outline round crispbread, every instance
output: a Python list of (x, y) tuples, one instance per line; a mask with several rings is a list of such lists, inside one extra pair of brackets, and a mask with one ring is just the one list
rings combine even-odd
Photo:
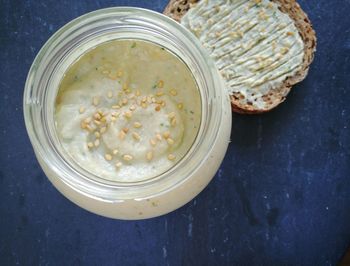
[[(267, 103), (264, 109), (260, 109), (241, 100), (245, 98), (242, 93), (236, 92), (231, 95), (232, 110), (235, 112), (245, 114), (257, 114), (267, 112), (273, 109), (285, 100), (293, 85), (303, 80), (307, 74), (311, 63), (312, 63), (316, 49), (316, 35), (311, 23), (306, 13), (301, 8), (299, 4), (294, 0), (269, 0), (276, 3), (277, 3), (281, 12), (288, 14), (293, 21), (304, 43), (304, 54), (301, 68), (292, 76), (287, 77), (281, 85), (276, 88), (270, 89), (268, 93), (262, 96), (263, 100)], [(171, 0), (168, 4), (163, 13), (180, 23), (181, 19), (193, 5), (200, 1), (196, 0)]]

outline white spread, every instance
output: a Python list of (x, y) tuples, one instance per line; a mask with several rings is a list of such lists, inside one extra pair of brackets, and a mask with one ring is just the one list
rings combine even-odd
[(272, 89), (277, 87), (289, 76), (293, 76), (300, 68), (303, 61), (304, 51), (304, 44), (292, 20), (289, 16), (278, 9), (278, 4), (267, 0), (202, 0), (183, 17), (181, 23), (195, 34), (210, 53), (221, 73), (227, 82), (228, 92), (232, 94), (238, 92), (244, 95), (244, 103), (249, 103), (260, 109), (264, 109), (266, 104), (262, 98)]
[(133, 40), (121, 40), (106, 43), (98, 46), (85, 54), (73, 64), (67, 72), (60, 86), (56, 102), (56, 109), (55, 116), (58, 134), (62, 144), (66, 150), (79, 165), (101, 178), (118, 181), (131, 182), (147, 179), (160, 174), (172, 167), (175, 163), (185, 155), (194, 141), (200, 125), (201, 111), (200, 95), (194, 79), (190, 71), (185, 64), (174, 55), (163, 48), (151, 43)]

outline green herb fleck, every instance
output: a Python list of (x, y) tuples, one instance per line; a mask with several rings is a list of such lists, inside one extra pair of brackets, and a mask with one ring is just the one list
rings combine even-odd
[(161, 47), (161, 50), (165, 50), (165, 48), (163, 47)]
[(157, 84), (156, 84), (151, 87), (154, 89), (158, 88), (157, 87)]
[(131, 47), (131, 48), (135, 48), (136, 46), (136, 42), (134, 42)]
[(190, 113), (193, 114), (194, 114), (194, 111), (190, 110)]
[(163, 127), (164, 125), (164, 123), (162, 123), (159, 125)]

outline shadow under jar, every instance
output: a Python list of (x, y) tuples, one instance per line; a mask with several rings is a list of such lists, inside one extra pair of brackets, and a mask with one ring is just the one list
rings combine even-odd
[[(147, 10), (135, 8), (110, 8), (96, 11), (80, 17), (66, 25), (53, 35), (39, 52), (29, 72), (24, 93), (24, 112), (26, 127), (37, 158), (43, 170), (55, 187), (70, 200), (83, 208), (100, 215), (120, 219), (142, 219), (158, 216), (169, 212), (185, 204), (202, 191), (212, 178), (223, 160), (227, 147), (231, 130), (231, 112), (229, 98), (225, 91), (225, 86), (214, 64), (194, 36), (179, 24), (160, 14)], [(108, 69), (109, 63), (103, 65), (97, 58), (101, 47), (112, 49), (114, 44), (116, 49), (124, 49), (118, 56), (134, 54), (138, 57), (148, 56), (157, 50), (164, 61), (176, 58), (170, 65), (179, 65), (178, 69), (169, 69), (178, 75), (190, 73), (187, 78), (192, 79), (196, 93), (184, 93), (180, 82), (177, 78), (175, 84), (167, 84), (167, 78), (163, 81), (161, 75), (154, 74), (145, 84), (134, 82), (132, 63), (128, 64), (121, 59), (112, 70)], [(81, 154), (96, 154), (96, 167), (87, 167), (83, 158), (79, 161), (70, 148), (71, 143), (61, 135), (63, 122), (57, 118), (62, 104), (68, 101), (67, 107), (75, 105), (75, 98), (68, 93), (65, 98), (64, 88), (74, 87), (74, 74), (79, 72), (83, 78), (85, 73), (91, 73), (92, 68), (96, 68), (96, 77), (104, 81), (101, 86), (103, 98), (95, 98), (95, 90), (87, 91), (79, 98), (91, 96), (91, 106), (77, 104), (73, 113), (66, 115), (71, 120), (78, 119), (82, 136), (86, 143), (81, 143)], [(147, 124), (158, 122), (161, 127), (166, 126), (176, 137), (170, 140), (166, 128), (162, 132), (153, 126), (155, 137), (154, 142), (165, 143), (163, 151), (158, 153), (151, 140), (151, 146), (141, 146), (143, 133), (147, 134), (147, 129), (137, 131), (142, 126), (141, 115), (156, 115), (155, 119), (147, 120)], [(198, 117), (192, 117), (193, 125), (197, 125), (195, 131), (186, 131), (190, 124), (191, 110), (188, 106), (191, 101), (196, 105)], [(116, 146), (109, 147), (107, 135), (101, 136), (107, 129), (115, 130)], [(118, 142), (122, 141), (134, 141), (131, 146), (132, 155), (126, 153), (126, 148)], [(138, 163), (130, 162), (128, 155), (133, 159), (138, 158), (143, 147), (147, 147)], [(91, 69), (85, 70), (83, 65), (79, 65), (80, 60), (95, 62), (90, 64)], [(116, 90), (108, 89), (110, 82), (115, 82)], [(88, 115), (90, 121), (86, 121), (93, 129), (87, 128), (84, 122)], [(143, 103), (154, 109), (147, 113)], [(176, 131), (180, 125), (179, 120), (183, 127), (180, 133)], [(106, 129), (102, 129), (101, 123), (107, 123)], [(138, 117), (136, 107), (141, 109)], [(184, 87), (191, 87), (191, 81)], [(160, 136), (157, 141), (157, 129)], [(136, 116), (140, 121), (133, 120)], [(151, 76), (146, 74), (145, 79)]]

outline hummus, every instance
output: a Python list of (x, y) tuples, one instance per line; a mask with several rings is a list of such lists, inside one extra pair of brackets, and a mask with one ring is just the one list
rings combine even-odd
[(87, 52), (68, 69), (60, 85), (56, 101), (55, 118), (58, 136), (67, 153), (82, 167), (101, 178), (122, 182), (132, 182), (144, 180), (158, 175), (168, 170), (187, 153), (195, 139), (199, 129), (201, 118), (201, 99), (197, 85), (189, 69), (178, 57), (161, 47), (152, 43), (136, 40), (117, 40), (102, 44)]

